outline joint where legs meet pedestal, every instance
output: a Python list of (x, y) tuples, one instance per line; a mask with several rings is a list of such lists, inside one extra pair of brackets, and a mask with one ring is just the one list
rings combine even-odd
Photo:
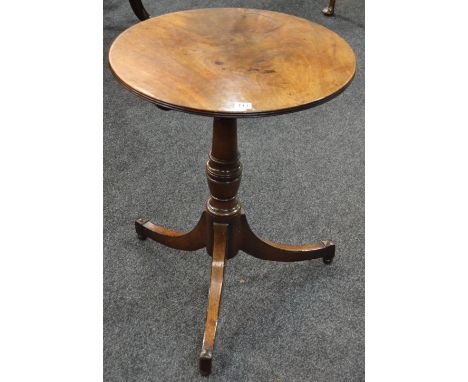
[(149, 238), (169, 247), (186, 251), (194, 251), (205, 247), (212, 258), (211, 277), (205, 331), (202, 348), (199, 358), (199, 367), (202, 374), (207, 375), (211, 372), (216, 330), (220, 306), (225, 264), (227, 260), (233, 257), (240, 251), (263, 260), (286, 262), (301, 261), (322, 258), (325, 264), (330, 264), (335, 256), (335, 244), (330, 240), (323, 240), (315, 244), (293, 246), (276, 243), (262, 239), (255, 235), (249, 226), (245, 214), (237, 197), (242, 171), (237, 148), (237, 130), (236, 119), (216, 118), (214, 120), (212, 148), (206, 168), (208, 183), (211, 195), (207, 202), (205, 210), (201, 215), (200, 220), (192, 230), (184, 232), (163, 228), (142, 217), (135, 221), (135, 228), (139, 239)]

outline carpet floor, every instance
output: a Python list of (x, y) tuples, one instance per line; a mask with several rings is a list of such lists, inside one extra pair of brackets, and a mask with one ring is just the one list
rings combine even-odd
[[(364, 0), (337, 0), (336, 17), (327, 18), (320, 13), (327, 0), (246, 0), (154, 1), (146, 0), (146, 9), (153, 15), (191, 8), (226, 7), (261, 8), (293, 14), (321, 24), (335, 31), (350, 43), (357, 55), (357, 74), (347, 90), (329, 102), (308, 110), (274, 117), (238, 120), (239, 148), (244, 168), (239, 194), (251, 226), (260, 237), (289, 244), (315, 242), (319, 239), (332, 238), (338, 247), (334, 263), (327, 267), (320, 260), (296, 263), (264, 262), (242, 253), (227, 263), (211, 381), (364, 381)], [(197, 362), (203, 335), (210, 275), (210, 258), (204, 250), (189, 253), (170, 249), (152, 241), (139, 241), (134, 233), (133, 222), (140, 215), (169, 228), (187, 230), (197, 222), (208, 195), (204, 169), (211, 142), (211, 119), (173, 111), (164, 112), (122, 88), (113, 77), (108, 67), (107, 53), (111, 43), (120, 32), (138, 22), (126, 0), (104, 0), (104, 327), (104, 381), (109, 382), (132, 381), (207, 381), (198, 373)]]

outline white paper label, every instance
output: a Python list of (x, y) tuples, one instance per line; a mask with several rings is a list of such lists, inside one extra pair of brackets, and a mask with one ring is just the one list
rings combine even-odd
[(234, 102), (233, 106), (234, 110), (239, 111), (244, 111), (252, 109), (252, 103), (248, 102)]

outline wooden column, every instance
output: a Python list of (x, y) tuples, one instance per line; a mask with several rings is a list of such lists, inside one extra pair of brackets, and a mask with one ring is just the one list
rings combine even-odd
[(207, 211), (213, 215), (215, 220), (219, 217), (226, 217), (238, 214), (241, 207), (237, 195), (241, 180), (242, 166), (239, 159), (240, 157), (237, 145), (237, 120), (233, 118), (220, 118), (214, 117), (213, 130), (212, 147), (206, 167), (206, 172), (211, 195), (207, 203)]

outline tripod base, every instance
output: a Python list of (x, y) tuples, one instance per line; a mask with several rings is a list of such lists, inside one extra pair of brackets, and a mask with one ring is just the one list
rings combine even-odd
[(255, 235), (249, 226), (244, 212), (241, 208), (238, 213), (228, 216), (217, 216), (206, 210), (193, 230), (186, 232), (181, 232), (164, 228), (154, 224), (146, 219), (138, 219), (135, 223), (136, 233), (140, 239), (150, 238), (169, 247), (187, 251), (191, 251), (206, 248), (208, 253), (212, 258), (211, 277), (206, 322), (202, 350), (199, 356), (199, 367), (202, 375), (210, 375), (212, 367), (212, 357), (222, 291), (222, 287), (225, 264), (228, 258), (232, 258), (241, 250), (250, 255), (263, 260), (287, 262), (300, 261), (322, 258), (325, 264), (330, 264), (335, 256), (335, 244), (330, 240), (323, 240), (316, 244), (293, 246), (280, 244), (261, 239)]
[(206, 167), (207, 180), (211, 195), (198, 223), (191, 231), (183, 232), (167, 229), (141, 218), (134, 223), (139, 240), (150, 238), (169, 247), (181, 250), (192, 251), (205, 248), (212, 258), (211, 277), (205, 330), (202, 348), (199, 358), (199, 366), (201, 374), (206, 375), (211, 373), (212, 357), (222, 291), (222, 285), (226, 260), (233, 257), (240, 251), (263, 260), (289, 262), (322, 258), (325, 264), (331, 264), (335, 254), (335, 244), (330, 240), (324, 240), (315, 244), (294, 246), (281, 244), (262, 239), (255, 235), (249, 226), (245, 214), (237, 197), (237, 193), (241, 180), (242, 168), (237, 147), (237, 121), (233, 118), (221, 118), (215, 117), (213, 123), (213, 134), (212, 149)]

